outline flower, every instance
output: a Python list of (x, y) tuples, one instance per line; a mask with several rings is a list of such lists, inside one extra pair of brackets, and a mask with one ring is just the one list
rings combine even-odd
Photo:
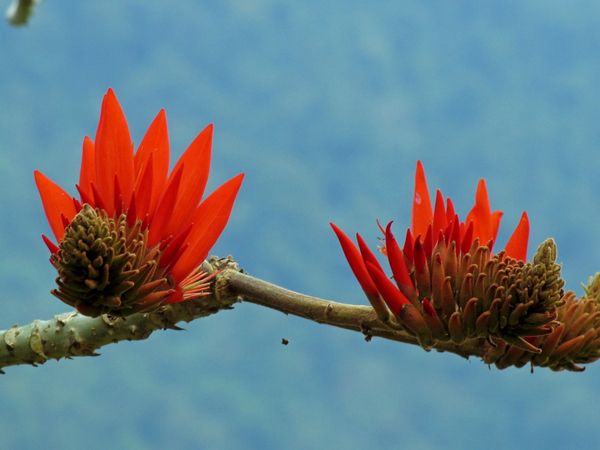
[(82, 314), (96, 316), (107, 313), (118, 317), (153, 309), (163, 304), (178, 302), (206, 294), (208, 276), (198, 268), (222, 232), (228, 220), (244, 174), (232, 178), (203, 200), (210, 167), (213, 126), (209, 126), (200, 133), (184, 153), (169, 175), (169, 144), (165, 111), (161, 110), (153, 121), (135, 153), (125, 117), (113, 91), (109, 89), (103, 100), (95, 142), (86, 136), (83, 143), (83, 154), (78, 189), (81, 199), (72, 197), (40, 172), (35, 171), (35, 179), (49, 224), (58, 245), (43, 236), (51, 252), (51, 261), (58, 271), (58, 288), (51, 292), (66, 303), (77, 308)]
[(380, 250), (388, 259), (395, 285), (385, 274), (383, 269), (362, 238), (357, 234), (358, 248), (339, 228), (332, 224), (347, 259), (364, 292), (381, 320), (394, 327), (389, 311), (406, 331), (416, 336), (425, 348), (431, 347), (437, 340), (452, 341), (458, 345), (467, 339), (496, 337), (525, 350), (536, 352), (540, 351), (522, 337), (550, 334), (556, 317), (556, 309), (562, 298), (560, 266), (555, 263), (556, 252), (553, 241), (549, 240), (539, 248), (533, 263), (526, 263), (529, 228), (527, 213), (523, 214), (505, 249), (495, 255), (492, 252), (503, 212), (492, 212), (484, 179), (479, 182), (474, 206), (469, 213), (465, 222), (461, 222), (450, 199), (445, 204), (441, 191), (437, 190), (435, 206), (432, 207), (421, 161), (417, 165), (411, 227), (407, 232), (403, 249), (399, 246), (391, 230), (391, 222), (384, 228), (380, 225), (384, 237)]

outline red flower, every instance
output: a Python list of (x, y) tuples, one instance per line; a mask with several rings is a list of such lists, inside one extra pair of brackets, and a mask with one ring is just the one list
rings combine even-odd
[[(423, 168), (420, 160), (417, 164), (415, 187), (413, 202), (411, 234), (412, 242), (408, 238), (407, 243), (414, 246), (419, 237), (429, 256), (433, 247), (443, 236), (448, 244), (455, 240), (457, 249), (467, 253), (475, 239), (479, 239), (479, 243), (483, 245), (487, 244), (492, 249), (498, 232), (503, 212), (497, 211), (492, 213), (489, 201), (485, 180), (480, 180), (477, 188), (475, 205), (469, 213), (465, 222), (461, 223), (455, 213), (452, 201), (448, 198), (445, 208), (442, 193), (438, 190), (436, 194), (435, 209), (432, 208)], [(505, 255), (515, 259), (525, 261), (527, 256), (527, 249), (529, 233), (528, 215), (524, 212), (516, 229), (509, 240), (505, 249)]]
[[(492, 257), (492, 249), (499, 228), (502, 212), (491, 212), (485, 181), (481, 179), (477, 189), (475, 205), (468, 215), (465, 223), (460, 221), (449, 198), (445, 206), (441, 192), (437, 191), (435, 208), (431, 203), (423, 169), (420, 160), (417, 165), (415, 189), (412, 214), (412, 225), (408, 232), (402, 250), (391, 231), (391, 222), (386, 228), (380, 227), (385, 237), (380, 250), (387, 256), (396, 286), (391, 282), (372, 253), (358, 234), (359, 250), (339, 228), (331, 224), (340, 242), (345, 255), (363, 290), (381, 319), (387, 319), (387, 308), (402, 321), (401, 313), (408, 305), (416, 308), (423, 314), (423, 321), (415, 324), (416, 315), (408, 310), (405, 322), (417, 333), (426, 325), (435, 330), (444, 329), (437, 326), (437, 311), (450, 317), (452, 313), (462, 308), (460, 294), (462, 278), (457, 281), (458, 267), (463, 262), (464, 271), (470, 270), (472, 277), (475, 269), (466, 269), (474, 263), (482, 265), (477, 270), (483, 271), (483, 267)], [(524, 212), (521, 220), (497, 262), (505, 259), (524, 262), (526, 258), (529, 230), (528, 216)], [(485, 255), (476, 261), (471, 261), (477, 251)], [(446, 310), (442, 311), (442, 298), (446, 300)], [(464, 292), (473, 291), (468, 285)], [(466, 272), (458, 275), (463, 278)]]
[(169, 145), (165, 112), (161, 110), (150, 126), (135, 155), (126, 119), (113, 91), (109, 89), (103, 101), (95, 142), (88, 137), (84, 138), (82, 162), (78, 188), (80, 200), (75, 199), (37, 170), (35, 177), (46, 215), (58, 246), (43, 236), (52, 254), (52, 261), (59, 271), (59, 289), (52, 292), (85, 314), (92, 315), (107, 313), (124, 315), (157, 307), (161, 304), (177, 302), (203, 294), (203, 278), (199, 268), (226, 225), (244, 174), (237, 175), (202, 201), (209, 174), (213, 126), (209, 126), (192, 142), (169, 175)]

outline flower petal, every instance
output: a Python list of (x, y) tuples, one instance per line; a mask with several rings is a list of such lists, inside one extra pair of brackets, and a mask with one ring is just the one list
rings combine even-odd
[(172, 173), (166, 190), (158, 205), (150, 226), (149, 229), (148, 242), (148, 246), (151, 247), (155, 245), (165, 238), (170, 237), (164, 233), (164, 232), (170, 220), (172, 220), (172, 209), (179, 194), (179, 189), (183, 170), (183, 166), (181, 166)]
[(443, 232), (446, 228), (448, 223), (446, 212), (444, 205), (444, 199), (439, 189), (436, 193), (436, 198), (433, 219), (433, 227), (432, 232), (436, 238), (440, 230)]
[(135, 181), (132, 143), (127, 123), (124, 114), (112, 89), (109, 89), (103, 101), (100, 118), (95, 141), (95, 153), (96, 187), (105, 205), (108, 215), (112, 216), (114, 212), (114, 184), (115, 174), (119, 175), (119, 180), (125, 202), (125, 207), (128, 208)]
[(474, 206), (467, 216), (465, 223), (467, 226), (471, 221), (473, 224), (473, 239), (478, 238), (481, 245), (485, 245), (493, 236), (492, 214), (487, 191), (485, 180), (481, 179), (478, 184), (476, 195), (476, 202)]
[(395, 238), (392, 233), (391, 229), (392, 221), (386, 226), (385, 237), (388, 260), (395, 280), (397, 284), (402, 284), (414, 290), (414, 287), (404, 260), (404, 256)]
[(194, 224), (186, 240), (190, 245), (171, 270), (171, 274), (177, 283), (181, 282), (188, 274), (204, 260), (222, 232), (228, 221), (238, 192), (245, 174), (240, 174), (222, 185), (203, 201), (194, 213), (190, 222)]
[(190, 219), (196, 210), (202, 198), (208, 179), (210, 167), (212, 142), (213, 125), (209, 125), (195, 139), (181, 157), (173, 170), (177, 170), (181, 166), (185, 165), (182, 177), (176, 204), (172, 209), (172, 218), (165, 232), (164, 236), (176, 235), (190, 223)]
[(139, 178), (136, 184), (135, 192), (135, 196), (139, 218), (143, 219), (151, 217), (150, 213), (153, 195), (157, 200), (161, 192), (157, 192), (153, 189), (154, 169), (154, 155), (151, 154), (143, 169), (143, 173)]
[(40, 171), (35, 171), (34, 174), (37, 187), (41, 197), (45, 213), (53, 233), (58, 243), (64, 236), (63, 216), (70, 222), (74, 218), (77, 213), (72, 197), (56, 184), (45, 176)]
[(510, 238), (505, 248), (506, 256), (522, 261), (526, 261), (529, 234), (530, 228), (528, 217), (525, 211), (523, 213), (520, 222)]
[(412, 227), (411, 225), (412, 234), (415, 239), (420, 235), (424, 238), (428, 228), (432, 221), (433, 217), (433, 211), (424, 172), (421, 161), (417, 161), (417, 165), (415, 181), (415, 189), (413, 201), (412, 218)]
[(134, 160), (136, 182), (135, 189), (137, 193), (141, 193), (140, 188), (144, 175), (147, 171), (148, 165), (151, 159), (153, 164), (150, 187), (151, 185), (151, 192), (144, 194), (150, 197), (149, 205), (139, 212), (144, 215), (148, 213), (149, 217), (152, 217), (157, 206), (161, 196), (168, 177), (169, 165), (170, 149), (167, 124), (165, 112), (163, 108), (158, 114), (146, 132), (135, 155)]
[(350, 238), (340, 229), (332, 223), (330, 223), (341, 244), (342, 249), (351, 269), (362, 288), (367, 294), (378, 295), (378, 291), (367, 270), (362, 256)]
[(380, 270), (383, 271), (383, 269), (378, 261), (376, 257), (373, 253), (368, 247), (368, 246), (362, 237), (357, 233), (356, 235), (359, 249), (362, 257), (366, 265), (367, 260), (370, 262)]
[(401, 309), (404, 304), (410, 304), (410, 302), (379, 268), (374, 265), (369, 261), (366, 262), (366, 267), (370, 276), (377, 287), (379, 292), (394, 315), (398, 316)]
[(84, 197), (93, 198), (93, 192), (91, 187), (91, 183), (95, 183), (96, 178), (95, 165), (95, 149), (94, 142), (87, 136), (85, 136), (83, 144), (82, 163), (80, 172), (79, 185), (84, 194), (82, 194), (82, 201), (85, 203)]

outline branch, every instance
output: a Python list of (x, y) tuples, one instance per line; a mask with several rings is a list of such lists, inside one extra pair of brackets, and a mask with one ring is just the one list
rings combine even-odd
[[(99, 356), (95, 351), (106, 345), (126, 340), (142, 340), (148, 338), (155, 330), (166, 329), (182, 330), (176, 324), (182, 321), (189, 322), (199, 318), (208, 316), (224, 309), (232, 309), (232, 304), (239, 300), (233, 297), (224, 299), (219, 296), (220, 280), (214, 280), (214, 293), (187, 301), (163, 306), (151, 313), (139, 313), (123, 318), (116, 318), (105, 315), (95, 318), (85, 316), (75, 311), (64, 313), (46, 321), (36, 320), (23, 327), (14, 326), (8, 330), (0, 331), (0, 373), (4, 373), (1, 369), (8, 366), (26, 364), (35, 365), (42, 364), (51, 359), (71, 358), (81, 356)], [(238, 268), (232, 259), (219, 259), (212, 257), (204, 265), (203, 270), (209, 273), (225, 268)]]
[(0, 346), (0, 369), (7, 366), (23, 364), (38, 365), (52, 359), (71, 358), (77, 356), (97, 356), (96, 350), (105, 345), (125, 340), (144, 340), (153, 332), (160, 329), (181, 329), (175, 325), (182, 321), (188, 322), (232, 307), (235, 302), (245, 301), (316, 322), (362, 333), (367, 341), (379, 337), (439, 351), (453, 353), (465, 358), (476, 355), (489, 365), (494, 364), (501, 369), (512, 366), (521, 367), (529, 363), (533, 366), (549, 367), (553, 370), (584, 370), (576, 364), (587, 364), (600, 358), (600, 303), (595, 299), (600, 298), (600, 274), (590, 281), (584, 298), (578, 301), (572, 292), (566, 293), (556, 315), (556, 327), (550, 333), (530, 338), (530, 342), (538, 351), (532, 352), (493, 337), (465, 339), (459, 343), (446, 339), (433, 340), (431, 346), (426, 346), (405, 327), (401, 326), (391, 315), (381, 318), (371, 306), (349, 305), (299, 294), (239, 272), (237, 264), (230, 257), (226, 259), (211, 257), (201, 269), (208, 273), (218, 272), (213, 279), (211, 294), (190, 300), (161, 307), (153, 312), (135, 314), (122, 319), (104, 315), (94, 319), (75, 312), (65, 313), (46, 321), (37, 320), (23, 327), (0, 331)]
[(43, 0), (13, 0), (6, 12), (6, 17), (9, 23), (15, 26), (21, 26), (27, 24), (28, 20), (33, 14), (36, 7)]
[[(417, 338), (402, 329), (398, 329), (392, 322), (385, 322), (378, 319), (375, 310), (369, 306), (343, 304), (308, 296), (291, 291), (233, 270), (226, 270), (218, 275), (223, 291), (218, 294), (223, 298), (240, 298), (245, 301), (267, 307), (288, 314), (295, 315), (319, 323), (359, 332), (363, 334), (369, 342), (373, 336), (420, 346)], [(483, 357), (492, 346), (484, 339), (470, 339), (459, 345), (449, 342), (438, 341), (432, 348), (442, 352), (450, 352), (466, 358), (470, 356)]]

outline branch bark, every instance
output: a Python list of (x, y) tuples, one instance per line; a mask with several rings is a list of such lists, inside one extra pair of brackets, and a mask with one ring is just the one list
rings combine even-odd
[[(396, 329), (392, 323), (379, 320), (375, 311), (371, 306), (352, 305), (325, 300), (297, 293), (236, 271), (226, 270), (218, 275), (221, 286), (220, 296), (231, 299), (235, 298), (307, 319), (319, 323), (359, 332), (363, 334), (366, 340), (370, 341), (372, 337), (379, 337), (400, 342), (416, 345), (420, 345), (416, 337), (400, 329)], [(465, 358), (472, 356), (482, 357), (491, 346), (488, 342), (482, 339), (471, 339), (460, 345), (449, 342), (438, 341), (433, 348), (441, 352), (450, 352)]]
[(25, 25), (33, 14), (36, 7), (42, 0), (13, 0), (6, 12), (6, 17), (9, 23), (15, 26), (21, 26)]
[[(62, 314), (45, 321), (37, 320), (23, 327), (16, 326), (0, 332), (0, 368), (22, 364), (39, 365), (51, 359), (71, 358), (81, 356), (97, 356), (96, 351), (103, 346), (125, 340), (143, 340), (159, 329), (180, 329), (176, 324), (182, 321), (187, 322), (216, 313), (224, 309), (231, 309), (236, 302), (245, 301), (304, 318), (315, 322), (362, 333), (367, 341), (378, 337), (419, 346), (417, 338), (391, 323), (380, 320), (372, 307), (338, 303), (293, 292), (239, 272), (237, 265), (231, 258), (223, 259), (211, 257), (202, 269), (207, 272), (221, 271), (214, 277), (212, 294), (187, 301), (164, 306), (152, 312), (136, 314), (123, 318), (114, 318), (105, 315), (97, 318), (83, 316), (75, 311)], [(470, 356), (482, 357), (491, 346), (484, 339), (472, 339), (460, 345), (449, 342), (437, 342), (433, 348), (439, 351), (451, 352), (466, 358)]]
[[(234, 297), (224, 298), (218, 295), (218, 288), (211, 294), (187, 301), (163, 306), (153, 312), (136, 314), (123, 318), (115, 318), (104, 315), (97, 318), (92, 318), (82, 315), (75, 311), (64, 313), (46, 321), (36, 320), (25, 326), (20, 327), (16, 325), (9, 329), (0, 332), (0, 373), (4, 373), (1, 369), (8, 366), (27, 364), (36, 366), (52, 359), (70, 358), (85, 356), (99, 356), (95, 351), (106, 345), (126, 340), (130, 341), (147, 339), (155, 330), (166, 329), (182, 330), (176, 324), (183, 321), (187, 322), (216, 313), (224, 309), (232, 309), (232, 304), (240, 300)], [(231, 258), (223, 259), (212, 257), (203, 266), (204, 272), (211, 273), (222, 269), (237, 270), (237, 265)], [(215, 279), (214, 284), (218, 287), (221, 282)]]

